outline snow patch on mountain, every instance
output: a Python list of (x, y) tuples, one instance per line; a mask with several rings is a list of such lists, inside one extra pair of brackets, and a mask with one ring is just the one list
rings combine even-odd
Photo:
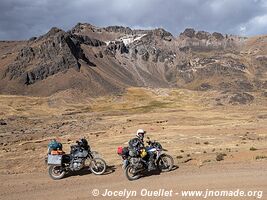
[(139, 40), (143, 37), (147, 35), (148, 34), (137, 34), (135, 35), (125, 35), (114, 41), (105, 41), (106, 45), (109, 45), (111, 42), (122, 41), (126, 46), (129, 45), (134, 42)]

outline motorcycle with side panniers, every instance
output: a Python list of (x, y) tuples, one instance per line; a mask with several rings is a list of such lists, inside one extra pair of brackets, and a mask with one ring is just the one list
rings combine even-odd
[(87, 140), (84, 138), (76, 141), (76, 145), (72, 145), (69, 155), (62, 151), (62, 144), (56, 141), (57, 140), (52, 140), (49, 145), (48, 154), (46, 158), (46, 162), (49, 167), (48, 172), (50, 177), (55, 180), (61, 179), (69, 172), (79, 171), (86, 168), (96, 175), (100, 175), (105, 173), (107, 167), (106, 163), (103, 159), (99, 157), (97, 152), (92, 151), (89, 145)]
[(142, 149), (139, 155), (137, 153), (135, 156), (131, 156), (129, 152), (130, 151), (128, 147), (118, 147), (117, 152), (119, 156), (121, 156), (123, 163), (122, 167), (127, 178), (130, 181), (138, 179), (148, 171), (148, 166), (149, 158), (148, 154), (153, 154), (154, 161), (156, 166), (156, 170), (158, 170), (162, 172), (166, 172), (171, 171), (174, 165), (174, 162), (173, 157), (165, 153), (168, 149), (164, 149), (160, 143), (156, 141), (151, 141), (149, 137), (147, 142), (148, 146), (147, 145), (145, 149)]

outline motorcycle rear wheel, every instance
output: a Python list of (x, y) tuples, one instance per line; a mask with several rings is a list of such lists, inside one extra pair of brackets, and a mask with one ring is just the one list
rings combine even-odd
[(49, 166), (48, 172), (50, 177), (54, 180), (58, 180), (63, 178), (65, 176), (66, 172), (62, 167), (63, 166), (58, 166), (53, 165)]
[(164, 154), (162, 155), (161, 155), (157, 161), (157, 166), (159, 169), (160, 170), (163, 172), (167, 172), (172, 170), (174, 164), (174, 160), (173, 159), (170, 155)]
[(100, 175), (104, 173), (106, 170), (106, 162), (101, 158), (96, 158), (92, 159), (90, 166), (90, 170), (96, 175)]
[(141, 176), (141, 174), (136, 174), (134, 173), (135, 169), (130, 165), (128, 165), (125, 169), (125, 174), (127, 178), (127, 179), (131, 181), (139, 179)]

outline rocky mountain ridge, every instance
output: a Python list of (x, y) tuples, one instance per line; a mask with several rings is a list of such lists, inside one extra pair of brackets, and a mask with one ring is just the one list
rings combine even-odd
[(112, 26), (101, 28), (85, 23), (78, 23), (74, 28), (67, 32), (54, 27), (46, 34), (38, 38), (34, 37), (27, 41), (19, 42), (0, 42), (0, 93), (5, 94), (17, 94), (39, 96), (48, 96), (61, 91), (70, 90), (78, 90), (91, 96), (95, 96), (121, 92), (128, 87), (176, 87), (197, 90), (243, 91), (247, 92), (267, 89), (267, 58), (266, 54), (267, 50), (263, 44), (267, 42), (266, 36), (261, 36), (249, 38), (230, 35), (225, 35), (216, 32), (210, 33), (189, 28), (176, 37), (162, 28), (151, 30), (133, 30), (128, 27)]

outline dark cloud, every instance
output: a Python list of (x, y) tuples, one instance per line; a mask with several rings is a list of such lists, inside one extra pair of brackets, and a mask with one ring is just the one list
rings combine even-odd
[(77, 22), (86, 22), (91, 23), (97, 26), (119, 25), (128, 26), (134, 28), (149, 28), (162, 27), (176, 35), (182, 31), (187, 27), (193, 27), (199, 30), (214, 31), (225, 33), (247, 35), (266, 34), (267, 26), (267, 6), (266, 1), (262, 0), (68, 0), (0, 0), (0, 40), (8, 40), (27, 39), (33, 36), (37, 36), (46, 32), (52, 27), (55, 26), (68, 30), (72, 28)]

